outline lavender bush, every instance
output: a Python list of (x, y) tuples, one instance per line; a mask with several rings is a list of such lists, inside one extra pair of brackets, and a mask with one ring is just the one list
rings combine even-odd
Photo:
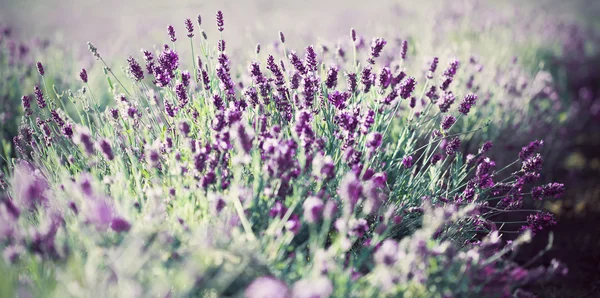
[[(32, 96), (22, 98), (24, 117), (14, 144), (20, 158), (11, 160), (11, 175), (2, 181), (6, 191), (0, 206), (3, 285), (3, 295), (65, 296), (340, 297), (400, 296), (415, 297), (450, 297), (526, 295), (518, 288), (566, 273), (566, 269), (556, 260), (547, 268), (514, 263), (510, 256), (536, 233), (556, 223), (551, 213), (522, 208), (524, 200), (559, 198), (564, 192), (563, 184), (541, 182), (543, 141), (529, 140), (510, 161), (502, 154), (500, 165), (490, 158), (498, 150), (496, 123), (509, 123), (530, 114), (526, 105), (518, 105), (518, 99), (535, 97), (548, 86), (545, 80), (530, 90), (510, 79), (505, 86), (492, 79), (482, 88), (469, 75), (484, 70), (477, 60), (436, 55), (425, 66), (411, 59), (415, 49), (411, 40), (392, 41), (380, 36), (369, 42), (354, 29), (336, 48), (311, 45), (294, 50), (285, 46), (294, 37), (278, 32), (278, 46), (270, 52), (257, 50), (253, 59), (231, 61), (226, 43), (230, 30), (226, 16), (219, 10), (215, 17), (199, 16), (165, 28), (166, 45), (123, 58), (123, 73), (111, 68), (102, 56), (102, 47), (88, 43), (90, 52), (104, 72), (107, 89), (90, 88), (86, 69), (71, 78), (85, 88), (59, 95), (36, 86)], [(494, 105), (490, 90), (503, 90), (516, 101)], [(198, 33), (212, 22), (218, 29), (218, 37), (210, 39)], [(38, 76), (43, 80), (53, 71), (41, 58)], [(521, 114), (492, 117), (498, 108), (509, 108)], [(504, 222), (502, 214), (523, 214), (522, 221)], [(105, 107), (98, 98), (109, 93), (115, 102)], [(541, 96), (546, 103), (553, 100), (547, 90)], [(71, 103), (70, 110), (62, 105), (61, 95)]]

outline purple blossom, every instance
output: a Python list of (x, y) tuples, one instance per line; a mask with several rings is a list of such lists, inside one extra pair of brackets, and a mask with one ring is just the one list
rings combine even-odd
[(397, 262), (398, 258), (398, 251), (399, 247), (397, 242), (391, 239), (385, 239), (382, 244), (377, 250), (374, 255), (374, 258), (377, 263), (387, 266), (393, 266)]
[(334, 89), (337, 85), (338, 68), (334, 66), (331, 66), (328, 71), (326, 82), (326, 84), (327, 88), (332, 89)]
[(371, 70), (372, 70), (370, 65), (366, 65), (361, 74), (361, 82), (363, 85), (363, 91), (364, 93), (368, 93), (370, 89), (372, 84), (371, 75), (372, 75)]
[(44, 96), (39, 86), (35, 85), (34, 88), (34, 93), (36, 97), (37, 104), (40, 109), (44, 109), (47, 105), (46, 101), (44, 98)]
[(539, 213), (532, 214), (527, 217), (527, 225), (521, 227), (521, 231), (530, 230), (534, 236), (536, 232), (542, 231), (545, 228), (550, 227), (556, 225), (557, 221), (555, 219), (553, 214), (546, 212), (537, 212)]
[(451, 92), (445, 92), (440, 103), (439, 104), (439, 108), (441, 112), (448, 112), (449, 109), (454, 102), (455, 101), (455, 97), (453, 93)]
[(175, 91), (178, 99), (180, 103), (179, 102), (179, 106), (183, 108), (188, 102), (189, 101), (187, 91), (183, 83), (179, 82), (178, 82), (175, 87)]
[(33, 112), (31, 108), (31, 104), (30, 102), (31, 100), (29, 96), (25, 95), (21, 97), (21, 99), (24, 112), (25, 116), (31, 116)]
[(279, 36), (281, 43), (285, 43), (285, 37), (282, 31), (279, 31)]
[(455, 59), (449, 63), (448, 68), (444, 71), (443, 75), (448, 78), (452, 78), (455, 76), (460, 64), (459, 60)]
[(403, 61), (404, 59), (405, 61), (407, 53), (408, 49), (408, 44), (407, 40), (405, 40), (402, 42), (400, 55)]
[(461, 143), (459, 138), (457, 136), (449, 141), (448, 142), (445, 147), (446, 154), (449, 155), (454, 155), (456, 152), (460, 147)]
[(372, 132), (368, 134), (366, 138), (366, 144), (367, 148), (369, 148), (373, 150), (378, 148), (381, 146), (383, 138), (382, 134), (378, 132)]
[(411, 168), (413, 164), (413, 157), (411, 156), (407, 156), (402, 159), (402, 164), (404, 168)]
[(324, 207), (324, 203), (321, 199), (317, 197), (311, 196), (306, 199), (303, 204), (304, 212), (304, 216), (305, 220), (309, 223), (313, 223), (317, 222), (320, 218)]
[(306, 65), (309, 71), (313, 71), (313, 72), (317, 70), (317, 56), (313, 46), (308, 46), (306, 49), (306, 54), (305, 59)]
[(429, 68), (429, 72), (427, 76), (430, 79), (434, 78), (433, 77), (433, 72), (434, 74), (436, 70), (439, 62), (439, 58), (438, 57), (434, 57)]
[(543, 159), (539, 153), (529, 157), (524, 161), (523, 160), (522, 169), (525, 172), (537, 172), (541, 170), (543, 162)]
[[(191, 38), (195, 35), (193, 33), (194, 29), (192, 21), (188, 18), (187, 20), (186, 18), (184, 22), (188, 33), (187, 35), (190, 39)], [(201, 21), (200, 17), (199, 20), (199, 25)], [(197, 16), (199, 17), (201, 16)]]
[(346, 102), (351, 96), (352, 95), (348, 92), (340, 92), (336, 90), (328, 95), (328, 100), (338, 109), (343, 110), (346, 106)]
[(469, 112), (472, 106), (475, 105), (477, 98), (478, 98), (477, 95), (473, 94), (469, 94), (465, 96), (463, 100), (459, 106), (459, 112), (465, 115), (467, 115)]
[(290, 62), (294, 67), (300, 74), (304, 75), (308, 72), (307, 71), (303, 63), (300, 59), (295, 51), (291, 51), (289, 55), (288, 54)]
[(379, 57), (381, 52), (383, 48), (387, 43), (383, 38), (377, 38), (373, 40), (371, 44), (371, 55), (368, 61), (370, 64), (374, 64), (374, 58), (375, 58)]
[(484, 154), (488, 152), (493, 147), (493, 143), (490, 141), (486, 141), (479, 150), (478, 153), (480, 154)]
[(174, 42), (177, 40), (175, 35), (175, 31), (172, 25), (169, 25), (167, 29), (168, 33), (169, 36), (171, 41)]
[(98, 148), (103, 154), (107, 160), (112, 161), (114, 158), (114, 154), (109, 141), (105, 139), (101, 139), (98, 143)]
[(183, 71), (181, 74), (181, 80), (184, 86), (187, 87), (190, 85), (191, 77), (190, 73), (187, 71)]
[(529, 157), (533, 155), (533, 153), (543, 146), (544, 142), (540, 140), (537, 140), (532, 142), (528, 145), (523, 147), (522, 148), (519, 154), (519, 158), (523, 161), (527, 160)]
[(128, 65), (128, 72), (131, 76), (131, 77), (137, 81), (143, 80), (144, 76), (144, 72), (143, 70), (137, 61), (131, 56), (127, 59)]
[(548, 197), (559, 198), (563, 196), (565, 191), (565, 187), (564, 184), (558, 183), (550, 183), (540, 187), (536, 187), (532, 189), (532, 195), (534, 199), (542, 200), (544, 197)]
[(446, 131), (450, 129), (455, 123), (457, 119), (454, 116), (450, 115), (445, 115), (442, 121), (441, 128)]
[(224, 29), (224, 19), (222, 11), (218, 10), (216, 14), (216, 23), (219, 31), (222, 32)]
[(347, 86), (349, 92), (354, 93), (356, 92), (357, 88), (357, 75), (354, 73), (345, 73)]
[(36, 64), (38, 71), (41, 76), (44, 76), (45, 72), (44, 68), (41, 62), (38, 61)]
[(131, 224), (126, 220), (120, 217), (114, 217), (111, 221), (110, 225), (112, 230), (118, 233), (121, 232), (126, 232), (130, 230), (131, 226)]
[(80, 78), (84, 83), (88, 83), (88, 76), (86, 70), (82, 68), (79, 74)]
[(406, 77), (400, 84), (400, 96), (404, 99), (406, 99), (410, 97), (415, 88), (417, 83), (415, 78), (413, 77)]
[(47, 180), (40, 171), (36, 169), (33, 165), (26, 161), (20, 159), (15, 166), (12, 184), (12, 188), (14, 192), (15, 199), (20, 208), (32, 210), (39, 206), (43, 206), (48, 203), (50, 192), (49, 184)]
[(342, 179), (340, 183), (339, 190), (339, 194), (340, 198), (346, 205), (350, 211), (354, 209), (354, 207), (360, 198), (362, 193), (362, 185), (360, 181), (355, 174), (350, 172), (345, 175)]

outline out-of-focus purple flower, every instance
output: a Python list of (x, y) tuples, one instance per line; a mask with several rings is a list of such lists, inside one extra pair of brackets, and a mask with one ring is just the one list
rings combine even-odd
[(202, 23), (202, 18), (200, 14), (198, 14), (197, 17), (198, 26), (200, 27)]
[[(191, 38), (195, 35), (193, 33), (194, 29), (192, 21), (188, 18), (187, 20), (186, 18), (184, 22), (188, 33), (187, 35), (190, 39)], [(200, 18), (199, 20), (201, 20)]]
[(254, 132), (251, 131), (251, 129), (240, 123), (241, 124), (237, 124), (237, 126), (234, 131), (236, 135), (236, 141), (238, 146), (244, 154), (249, 155), (250, 155), (251, 151), (253, 147), (254, 136)]
[(407, 40), (403, 40), (401, 47), (401, 50), (400, 55), (403, 61), (404, 59), (405, 61), (407, 53), (408, 49), (408, 42)]
[(114, 158), (114, 154), (111, 145), (109, 141), (105, 139), (101, 139), (97, 144), (98, 148), (103, 154), (107, 160), (112, 161)]
[(218, 10), (216, 14), (216, 23), (219, 31), (222, 32), (224, 29), (224, 19), (222, 11)]
[(38, 61), (36, 64), (38, 71), (38, 73), (42, 76), (44, 76), (45, 72), (44, 68), (41, 62)]
[(456, 121), (456, 117), (455, 117), (451, 115), (445, 115), (443, 119), (441, 124), (441, 128), (445, 131), (449, 130), (454, 124)]
[(168, 33), (169, 36), (171, 41), (174, 42), (177, 40), (175, 35), (175, 31), (173, 26), (171, 25), (169, 25), (167, 29)]
[(41, 109), (44, 109), (47, 105), (46, 101), (44, 98), (44, 96), (39, 86), (35, 85), (34, 88), (34, 93), (36, 97), (38, 107)]
[(77, 132), (75, 141), (76, 143), (81, 145), (84, 147), (85, 151), (88, 155), (93, 155), (95, 151), (94, 148), (94, 143), (91, 136), (90, 132), (86, 128), (81, 126), (77, 126), (76, 128), (76, 132)]
[(260, 43), (257, 43), (255, 49), (255, 53), (258, 55), (260, 52), (261, 46), (260, 48)]
[(14, 174), (12, 182), (12, 188), (14, 192), (15, 201), (22, 209), (33, 210), (39, 206), (44, 206), (48, 201), (50, 193), (49, 185), (47, 180), (38, 169), (28, 162), (20, 159), (15, 166), (14, 170)]
[(469, 94), (465, 96), (458, 109), (461, 114), (467, 115), (469, 112), (472, 106), (475, 105), (477, 98), (478, 98), (477, 95), (473, 94)]
[(377, 132), (372, 132), (368, 134), (366, 138), (366, 146), (371, 149), (374, 150), (380, 147), (382, 143), (383, 139), (383, 137), (381, 133)]
[(295, 283), (292, 290), (293, 294), (292, 298), (326, 298), (330, 297), (333, 293), (333, 286), (331, 282), (328, 278), (324, 277), (318, 277), (311, 279), (303, 279)]
[(351, 40), (354, 42), (356, 42), (356, 32), (354, 28), (351, 28), (350, 32)]
[(88, 83), (88, 76), (86, 70), (82, 68), (79, 74), (80, 78), (84, 83)]
[(326, 181), (334, 177), (335, 175), (335, 166), (333, 160), (330, 156), (324, 156), (320, 154), (313, 158), (312, 165), (312, 172), (313, 176), (319, 179)]
[(432, 156), (431, 161), (432, 164), (436, 164), (438, 162), (442, 159), (442, 155), (438, 153), (437, 153)]
[(260, 277), (256, 279), (248, 286), (244, 292), (244, 298), (292, 298), (291, 293), (286, 284), (279, 280), (274, 277), (268, 276)]
[(114, 217), (111, 221), (110, 225), (112, 230), (118, 233), (122, 232), (126, 232), (130, 230), (131, 226), (131, 224), (126, 220), (120, 217)]
[(350, 236), (361, 237), (369, 230), (369, 226), (367, 222), (364, 218), (360, 218), (358, 219), (352, 218), (349, 222), (348, 224), (349, 228), (349, 232), (348, 230)]
[(33, 112), (31, 108), (31, 102), (30, 104), (31, 99), (29, 96), (25, 95), (21, 97), (21, 99), (24, 112), (25, 116), (31, 116)]
[(286, 223), (285, 227), (286, 227), (287, 230), (293, 232), (291, 233), (297, 234), (299, 231), (301, 227), (301, 223), (299, 218), (298, 215), (294, 214), (293, 213)]
[(281, 43), (285, 43), (285, 37), (282, 31), (279, 31), (279, 36)]
[(439, 62), (439, 58), (438, 57), (434, 57), (429, 68), (429, 73), (428, 71), (427, 77), (428, 79), (432, 79), (435, 72), (437, 68)]
[(402, 159), (402, 164), (404, 168), (411, 168), (413, 164), (413, 157), (411, 156), (407, 156)]
[(345, 203), (345, 207), (348, 207), (350, 211), (354, 209), (354, 207), (360, 198), (362, 194), (362, 190), (363, 188), (361, 183), (354, 173), (348, 172), (342, 179), (339, 186), (339, 195), (341, 200)]
[(304, 212), (304, 219), (309, 223), (313, 223), (317, 222), (320, 218), (324, 207), (324, 203), (323, 202), (320, 198), (312, 196), (311, 196), (307, 198), (303, 204)]
[(398, 258), (398, 243), (391, 239), (386, 239), (377, 250), (374, 255), (374, 258), (377, 263), (387, 266), (393, 266), (397, 262)]

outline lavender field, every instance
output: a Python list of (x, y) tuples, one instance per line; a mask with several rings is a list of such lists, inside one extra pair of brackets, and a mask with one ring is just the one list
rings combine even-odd
[(257, 298), (402, 297), (597, 297), (600, 290), (600, 186), (600, 20), (600, 4), (593, 1), (418, 1), (192, 1), (74, 1), (0, 0), (0, 297), (236, 297)]

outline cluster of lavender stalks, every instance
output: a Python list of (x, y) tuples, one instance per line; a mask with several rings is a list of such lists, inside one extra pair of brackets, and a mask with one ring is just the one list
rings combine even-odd
[[(90, 295), (140, 297), (242, 296), (247, 297), (451, 297), (528, 295), (519, 287), (547, 280), (567, 270), (556, 260), (546, 268), (514, 263), (510, 257), (537, 232), (557, 223), (551, 213), (521, 208), (524, 201), (561, 197), (565, 186), (556, 182), (537, 186), (543, 161), (539, 152), (542, 140), (525, 144), (515, 161), (501, 168), (487, 155), (493, 151), (492, 141), (483, 142), (476, 152), (463, 152), (461, 145), (488, 126), (469, 127), (469, 114), (476, 110), (479, 98), (475, 93), (460, 94), (456, 78), (462, 63), (454, 58), (441, 68), (442, 59), (432, 58), (429, 68), (412, 75), (402, 66), (408, 58), (410, 44), (405, 40), (390, 46), (384, 38), (375, 38), (369, 46), (351, 29), (352, 58), (342, 59), (325, 48), (306, 47), (303, 54), (286, 48), (284, 33), (279, 33), (280, 45), (274, 54), (262, 54), (258, 44), (254, 61), (249, 62), (247, 73), (234, 71), (226, 50), (224, 16), (220, 10), (215, 18), (220, 35), (215, 48), (202, 30), (202, 38), (195, 37), (195, 25), (189, 18), (184, 21), (193, 58), (192, 69), (182, 71), (175, 28), (168, 26), (169, 42), (156, 51), (142, 50), (143, 61), (130, 56), (125, 67), (130, 81), (116, 74), (92, 43), (87, 46), (102, 66), (114, 106), (101, 107), (84, 68), (79, 74), (83, 87), (75, 92), (48, 92), (43, 63), (36, 63), (41, 83), (21, 99), (25, 117), (13, 142), (20, 158), (13, 161), (12, 177), (1, 181), (5, 192), (0, 203), (0, 244), (4, 257), (4, 271), (13, 292), (65, 297)], [(500, 219), (507, 213), (523, 214), (522, 221), (504, 222)], [(394, 60), (379, 63), (384, 51), (396, 52)], [(202, 29), (202, 19), (198, 15), (197, 26)]]

